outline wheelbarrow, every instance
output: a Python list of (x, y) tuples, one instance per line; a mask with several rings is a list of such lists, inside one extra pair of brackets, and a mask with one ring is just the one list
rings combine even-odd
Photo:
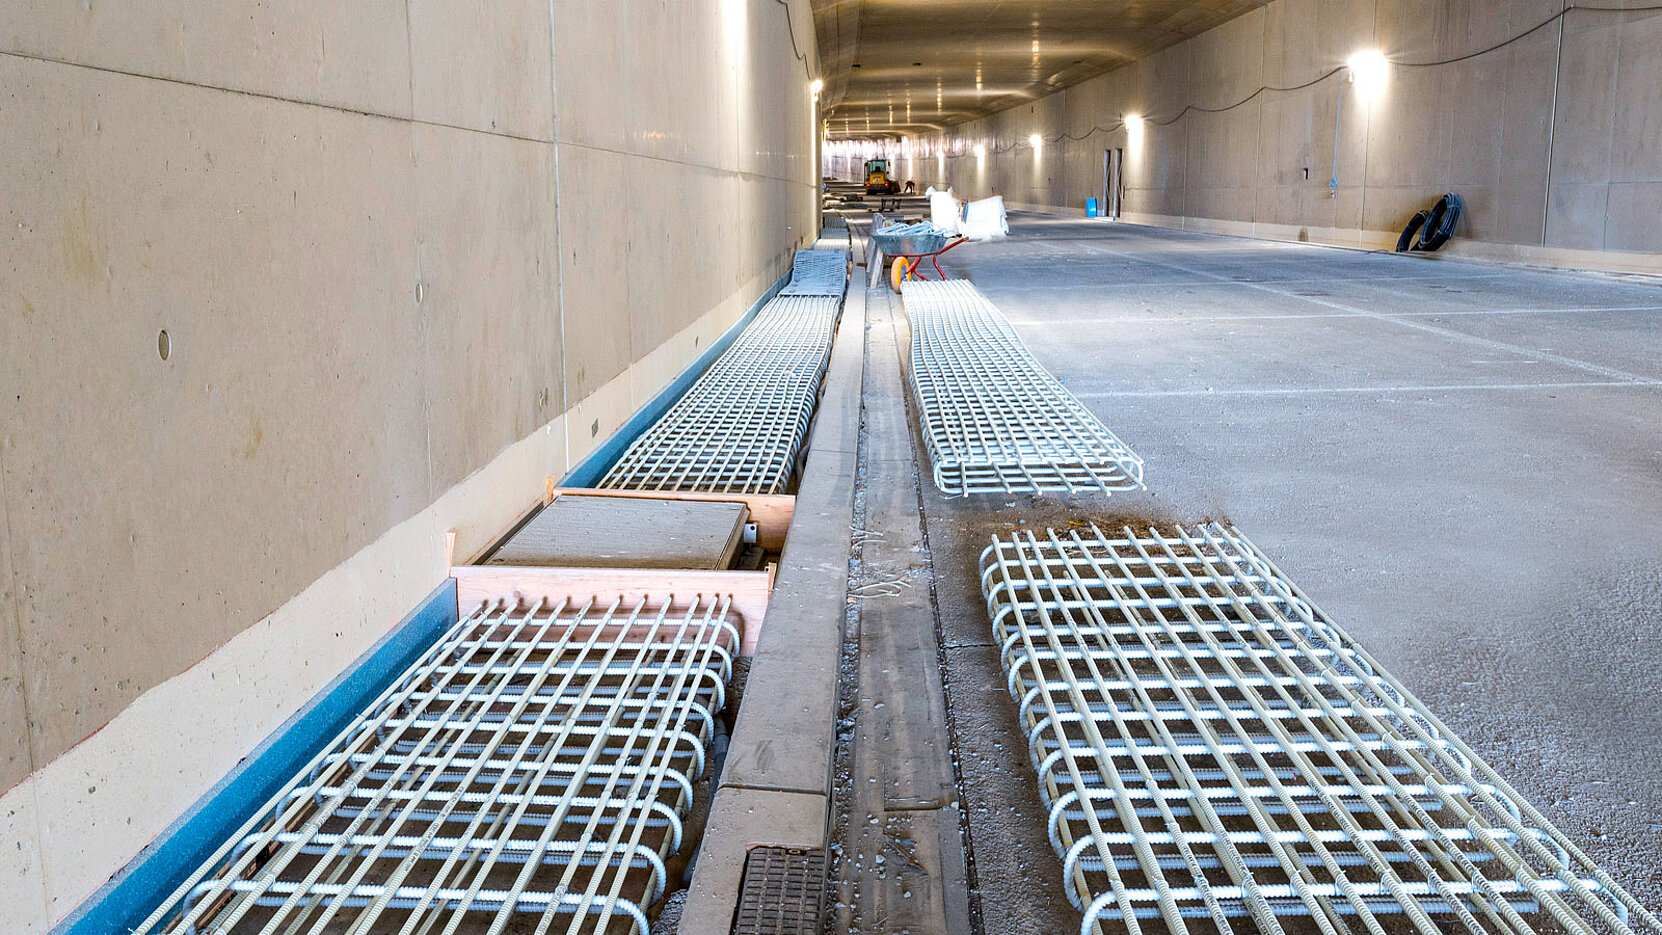
[(890, 280), (891, 286), (897, 293), (901, 288), (901, 283), (907, 279), (928, 280), (927, 275), (920, 265), (926, 258), (942, 281), (946, 278), (938, 263), (938, 257), (965, 242), (966, 238), (945, 231), (928, 222), (873, 231), (871, 235), (873, 242), (883, 255), (894, 259)]

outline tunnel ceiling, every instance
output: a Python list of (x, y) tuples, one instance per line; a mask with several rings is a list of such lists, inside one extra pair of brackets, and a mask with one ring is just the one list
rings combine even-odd
[(821, 101), (832, 138), (922, 133), (971, 120), (1059, 90), (1143, 57), (1265, 4), (1266, 0), (897, 0), (812, 0), (825, 86)]

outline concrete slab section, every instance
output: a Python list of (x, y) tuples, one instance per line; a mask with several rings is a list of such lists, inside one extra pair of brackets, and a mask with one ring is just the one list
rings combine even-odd
[(185, 669), (430, 500), (427, 465), (402, 458), (427, 446), (422, 393), (406, 377), (423, 355), (414, 259), (417, 230), (410, 126), (317, 107), (0, 56), (0, 120), (15, 131), (0, 136), (0, 174), (9, 196), (0, 210), (6, 313), (0, 315), (0, 384), (9, 441), (3, 462), (29, 684), (36, 768), (95, 730), (144, 691)]
[(412, 127), (418, 190), (417, 305), (421, 322), (428, 422), (429, 494), (434, 497), (488, 463), (502, 449), (565, 410), (564, 360), (555, 202), (555, 155), (553, 145), (420, 124)]
[[(1520, 791), (1647, 905), (1662, 904), (1662, 778), (1647, 752), (1662, 742), (1648, 703), (1662, 688), (1653, 660), (1662, 653), (1662, 445), (1659, 311), (1662, 289), (1646, 281), (1443, 263), (1162, 231), (1148, 233), (1144, 250), (1132, 229), (1078, 222), (1029, 223), (1017, 217), (1010, 241), (957, 251), (954, 264), (1018, 322), (1036, 355), (1147, 460), (1150, 492), (1104, 499), (990, 498), (967, 502), (924, 497), (976, 880), (986, 931), (1067, 929), (1078, 923), (1054, 882), (1029, 765), (1005, 716), (975, 575), (975, 559), (993, 532), (1086, 520), (1133, 522), (1232, 520)], [(1052, 238), (1084, 254), (1097, 237), (1180, 284), (1212, 278), (1205, 300), (1225, 310), (1239, 301), (1286, 317), (1259, 321), (1149, 314), (1142, 296), (1065, 295), (1073, 266), (1035, 259)], [(1234, 281), (1264, 267), (1311, 284)]]
[(144, 4), (60, 3), (53, 0), (18, 0), (0, 6), (0, 50), (95, 67), (338, 107), (360, 112), (407, 117), (410, 113), (410, 56), (405, 39), (407, 8), (401, 0), (367, 0), (361, 3), (294, 2), (245, 6), (206, 0), (170, 0)]

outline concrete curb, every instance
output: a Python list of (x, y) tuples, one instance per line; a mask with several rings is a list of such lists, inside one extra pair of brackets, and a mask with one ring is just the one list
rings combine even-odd
[(827, 844), (832, 769), (835, 747), (839, 657), (845, 613), (865, 341), (865, 289), (851, 281), (818, 408), (793, 519), (745, 692), (749, 702), (740, 709), (678, 930), (681, 935), (726, 935), (731, 931), (745, 855), (752, 846), (771, 845), (822, 848)]

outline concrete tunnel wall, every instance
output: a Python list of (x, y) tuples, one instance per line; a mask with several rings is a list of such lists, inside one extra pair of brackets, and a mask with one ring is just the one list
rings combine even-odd
[(741, 315), (816, 234), (815, 47), (807, 0), (444, 3), (437, 0), (300, 0), (260, 5), (183, 0), (113, 5), (22, 1), (0, 4), (0, 754), (0, 933), (40, 932), (63, 917), (444, 578), (444, 532), (455, 529), (462, 556), (480, 547), (541, 493), (542, 482), (591, 450)]
[[(1447, 252), (1555, 265), (1662, 270), (1662, 120), (1662, 14), (1575, 12), (1503, 49), (1456, 64), (1421, 69), (1394, 65), (1371, 97), (1340, 74), (1300, 91), (1266, 91), (1245, 105), (1220, 113), (1189, 112), (1168, 126), (1155, 125), (1191, 105), (1215, 109), (1242, 100), (1262, 86), (1289, 87), (1312, 80), (1362, 50), (1375, 48), (1397, 63), (1448, 59), (1489, 47), (1539, 24), (1562, 8), (1558, 0), (1279, 0), (1110, 74), (987, 118), (910, 141), (909, 156), (895, 149), (899, 177), (952, 185), (963, 198), (1001, 192), (1012, 205), (1080, 216), (1088, 197), (1102, 198), (1104, 149), (1125, 148), (1125, 220), (1203, 231), (1369, 247), (1391, 247), (1410, 216), (1450, 189), (1464, 196), (1468, 212)], [(1091, 133), (1092, 127), (1115, 125), (1125, 113), (1149, 118), (1140, 141), (1123, 129)], [(855, 178), (857, 155), (832, 163), (840, 177)], [(1034, 132), (1047, 139), (1087, 136), (1030, 146)]]

